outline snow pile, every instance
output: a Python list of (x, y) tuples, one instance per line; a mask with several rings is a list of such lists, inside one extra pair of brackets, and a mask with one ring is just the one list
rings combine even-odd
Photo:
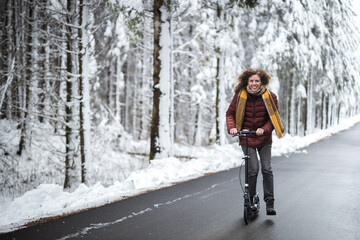
[[(82, 184), (73, 192), (70, 193), (62, 190), (62, 186), (54, 184), (42, 184), (35, 189), (27, 192), (23, 195), (12, 200), (7, 198), (0, 198), (0, 232), (6, 232), (11, 231), (22, 226), (28, 222), (43, 218), (60, 215), (91, 207), (95, 207), (141, 193), (147, 191), (169, 186), (177, 182), (183, 181), (199, 177), (205, 174), (229, 169), (240, 165), (241, 161), (242, 153), (237, 143), (221, 146), (203, 147), (175, 146), (175, 153), (179, 152), (195, 157), (191, 159), (168, 158), (155, 160), (145, 168), (133, 171), (122, 183), (118, 181), (111, 185), (106, 187), (98, 183), (90, 187)], [(281, 139), (274, 138), (272, 154), (276, 156), (284, 155), (300, 151), (300, 149), (320, 140), (330, 136), (338, 132), (349, 128), (360, 121), (360, 116), (342, 121), (339, 125), (327, 130), (318, 131), (311, 135), (304, 137), (300, 137), (287, 135)]]

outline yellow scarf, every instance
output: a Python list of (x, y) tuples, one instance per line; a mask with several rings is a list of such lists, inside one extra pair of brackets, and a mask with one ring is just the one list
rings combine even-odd
[[(266, 89), (262, 95), (262, 96), (271, 121), (274, 127), (276, 133), (279, 139), (283, 137), (284, 129), (283, 125), (280, 118), (280, 115), (272, 98), (268, 89)], [(236, 117), (236, 128), (241, 131), (244, 118), (246, 101), (247, 101), (247, 93), (246, 89), (243, 89), (239, 92), (237, 100)]]

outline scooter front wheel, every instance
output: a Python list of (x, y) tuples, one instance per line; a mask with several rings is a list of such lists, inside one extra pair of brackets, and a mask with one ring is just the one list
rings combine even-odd
[(249, 214), (249, 209), (246, 207), (244, 207), (244, 221), (246, 225), (248, 224)]

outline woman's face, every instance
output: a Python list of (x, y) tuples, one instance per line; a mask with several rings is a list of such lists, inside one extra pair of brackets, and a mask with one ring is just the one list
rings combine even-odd
[(257, 91), (261, 87), (261, 83), (260, 76), (259, 76), (255, 74), (255, 75), (250, 76), (248, 82), (248, 87), (253, 91)]

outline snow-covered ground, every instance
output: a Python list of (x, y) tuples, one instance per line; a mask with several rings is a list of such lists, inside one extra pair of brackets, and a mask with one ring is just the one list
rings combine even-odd
[[(21, 227), (28, 222), (43, 218), (70, 213), (78, 210), (98, 206), (115, 201), (147, 191), (169, 186), (177, 182), (196, 178), (208, 173), (216, 172), (233, 168), (239, 166), (242, 162), (242, 153), (234, 138), (234, 143), (223, 146), (201, 147), (191, 147), (177, 146), (184, 155), (196, 156), (191, 159), (185, 159), (181, 160), (174, 158), (168, 158), (154, 161), (146, 167), (133, 172), (124, 181), (115, 183), (106, 187), (98, 183), (90, 187), (82, 184), (73, 192), (69, 192), (63, 191), (62, 186), (54, 184), (42, 184), (35, 189), (27, 192), (23, 195), (15, 199), (5, 198), (0, 198), (0, 232), (7, 232)], [(305, 152), (302, 148), (351, 127), (360, 121), (360, 116), (344, 120), (337, 126), (330, 129), (320, 131), (305, 137), (294, 137), (287, 135), (283, 138), (279, 140), (274, 136), (273, 150), (272, 151), (273, 156), (288, 155), (292, 153)]]

